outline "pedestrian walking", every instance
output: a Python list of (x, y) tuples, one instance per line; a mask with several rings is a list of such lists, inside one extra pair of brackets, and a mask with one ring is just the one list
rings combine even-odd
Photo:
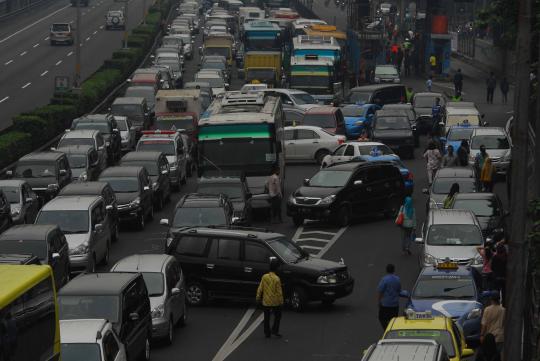
[[(261, 303), (264, 310), (264, 333), (267, 338), (270, 338), (271, 334), (279, 338), (282, 337), (279, 331), (281, 316), (281, 309), (284, 303), (282, 286), (280, 278), (276, 273), (278, 266), (278, 260), (272, 257), (270, 260), (270, 271), (262, 276), (260, 283), (257, 290), (256, 301)], [(274, 317), (274, 321), (272, 327), (270, 327), (270, 320), (272, 313)]]
[(378, 292), (378, 297), (379, 309), (378, 318), (382, 328), (386, 330), (388, 324), (393, 317), (397, 317), (399, 314), (399, 299), (401, 291), (401, 285), (400, 278), (394, 274), (395, 272), (395, 267), (393, 264), (389, 264), (385, 267), (387, 273), (380, 281), (377, 288)]
[(505, 295), (506, 278), (507, 256), (507, 250), (505, 244), (499, 243), (496, 247), (496, 251), (492, 258), (491, 263), (492, 274), (495, 287), (500, 293), (500, 299), (502, 300), (502, 304), (505, 305), (506, 298)]
[(469, 145), (467, 140), (462, 140), (460, 147), (459, 147), (457, 152), (458, 158), (458, 162), (460, 166), (465, 167), (469, 165), (469, 158), (470, 150)]
[(453, 206), (455, 200), (455, 196), (459, 193), (460, 188), (458, 183), (453, 183), (448, 194), (445, 198), (443, 202), (443, 209), (451, 209)]
[(506, 77), (503, 77), (503, 78), (500, 83), (500, 88), (502, 95), (502, 100), (504, 104), (506, 104), (508, 99), (509, 85), (509, 83)]
[(493, 244), (486, 242), (485, 246), (479, 246), (476, 248), (478, 253), (482, 256), (483, 264), (481, 273), (482, 277), (482, 290), (491, 290), (493, 286), (492, 277), (491, 260), (493, 256), (493, 252), (492, 248)]
[(413, 88), (409, 86), (409, 87), (406, 88), (406, 99), (407, 103), (412, 103), (413, 95), (414, 97), (414, 92)]
[(486, 81), (487, 91), (487, 103), (492, 104), (493, 104), (493, 97), (497, 82), (495, 77), (494, 72), (490, 72), (490, 76), (489, 77)]
[(398, 72), (399, 73), (401, 74), (401, 70), (404, 57), (404, 55), (403, 51), (401, 47), (398, 47), (398, 50), (396, 56), (396, 64)]
[(463, 75), (460, 68), (459, 68), (454, 76), (453, 80), (455, 92), (454, 93), (457, 98), (458, 94), (461, 95), (463, 86)]
[(405, 76), (410, 76), (411, 72), (411, 59), (410, 50), (407, 50), (404, 55), (404, 68)]
[(484, 162), (482, 168), (480, 175), (480, 181), (484, 192), (492, 192), (493, 190), (493, 179), (494, 167), (493, 167), (491, 158), (488, 157)]
[(477, 175), (480, 176), (482, 170), (484, 165), (485, 160), (489, 158), (489, 155), (486, 150), (485, 145), (481, 144), (479, 150), (480, 150), (475, 156), (475, 160), (474, 165), (476, 169)]
[(490, 303), (483, 311), (480, 334), (481, 342), (485, 341), (485, 337), (489, 334), (493, 335), (496, 346), (496, 350), (500, 352), (502, 350), (502, 346), (504, 342), (504, 332), (505, 308), (500, 303), (500, 295), (493, 292), (490, 298)]
[(458, 165), (458, 159), (455, 153), (454, 154), (454, 149), (452, 145), (448, 145), (446, 154), (443, 156), (442, 163), (442, 167), (453, 167)]
[(428, 92), (431, 92), (432, 90), (433, 81), (432, 78), (434, 78), (430, 75), (426, 82), (426, 87)]
[(500, 353), (497, 349), (497, 345), (496, 344), (494, 334), (489, 333), (484, 336), (483, 341), (480, 346), (476, 356), (475, 361), (501, 361)]
[(434, 53), (432, 53), (429, 58), (429, 62), (431, 71), (431, 75), (433, 75), (436, 73), (437, 67), (437, 59)]
[(274, 223), (278, 222), (281, 223), (282, 221), (281, 209), (282, 195), (282, 191), (280, 175), (280, 169), (277, 165), (273, 171), (267, 182), (268, 187), (268, 191), (270, 199), (271, 217), (271, 222)]
[(399, 211), (395, 223), (400, 227), (402, 232), (402, 236), (401, 245), (403, 254), (411, 255), (410, 246), (412, 242), (413, 238), (415, 234), (416, 224), (416, 216), (415, 209), (413, 203), (412, 197), (408, 196), (404, 198), (404, 202)]
[(426, 160), (427, 164), (426, 166), (427, 170), (428, 180), (429, 185), (431, 185), (433, 181), (435, 174), (440, 167), (442, 157), (440, 152), (437, 148), (435, 142), (431, 141), (428, 145), (428, 148), (423, 155)]

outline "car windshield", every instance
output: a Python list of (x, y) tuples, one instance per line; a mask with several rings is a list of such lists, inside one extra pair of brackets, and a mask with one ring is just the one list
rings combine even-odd
[(242, 188), (241, 188), (240, 184), (236, 184), (204, 183), (199, 184), (197, 189), (197, 193), (208, 194), (222, 194), (226, 195), (231, 199), (239, 199), (243, 198)]
[(302, 125), (315, 126), (323, 128), (336, 128), (336, 121), (333, 114), (305, 114), (302, 120)]
[(166, 140), (140, 140), (137, 145), (137, 151), (156, 151), (164, 153), (166, 155), (175, 155), (175, 150), (174, 141)]
[(67, 154), (68, 161), (71, 169), (82, 168), (86, 168), (87, 162), (87, 157), (86, 155), (78, 154)]
[(108, 14), (110, 16), (122, 16), (123, 14), (122, 12), (118, 11), (109, 11)]
[(382, 67), (376, 67), (375, 71), (375, 75), (398, 75), (397, 69), (395, 67), (391, 66), (386, 66)]
[(84, 122), (77, 122), (72, 129), (87, 129), (98, 130), (105, 134), (109, 134), (110, 132), (109, 124), (107, 123), (91, 122), (86, 123)]
[(425, 298), (448, 299), (473, 299), (476, 295), (474, 281), (472, 277), (465, 277), (441, 274), (442, 275), (427, 276), (423, 276), (419, 278), (413, 291), (412, 296), (414, 298)]
[(304, 253), (302, 253), (300, 249), (292, 242), (284, 238), (278, 238), (267, 241), (268, 245), (273, 249), (275, 253), (279, 255), (282, 259), (288, 263), (293, 263), (304, 257)]
[(447, 138), (448, 141), (452, 141), (469, 140), (474, 129), (470, 128), (452, 128), (449, 132)]
[(325, 88), (329, 87), (331, 80), (329, 76), (324, 75), (320, 76), (300, 75), (292, 75), (290, 81), (290, 86), (297, 89), (303, 89), (301, 90), (312, 88)]
[(354, 106), (347, 106), (342, 108), (342, 110), (343, 116), (348, 117), (360, 117), (364, 116), (366, 109), (362, 107)]
[(175, 213), (173, 223), (173, 227), (192, 226), (225, 225), (227, 224), (225, 213), (223, 208), (219, 207), (205, 208), (201, 207), (194, 208), (185, 207), (181, 208), (178, 208)]
[(14, 173), (15, 177), (20, 178), (34, 178), (51, 177), (55, 177), (56, 173), (55, 165), (51, 164), (21, 164), (16, 167)]
[(496, 206), (496, 202), (492, 199), (456, 199), (453, 204), (453, 209), (458, 209), (469, 210), (474, 213), (478, 217), (490, 217), (499, 212)]
[(456, 353), (454, 346), (453, 340), (451, 335), (448, 331), (444, 330), (437, 330), (421, 329), (417, 330), (413, 329), (406, 329), (402, 330), (391, 330), (387, 332), (384, 336), (385, 339), (431, 339), (435, 340), (444, 347), (449, 358), (455, 357)]
[(158, 166), (156, 162), (148, 161), (148, 162), (137, 160), (133, 160), (131, 161), (122, 161), (122, 165), (129, 166), (143, 166), (148, 172), (150, 176), (155, 176), (159, 175), (158, 168)]
[(37, 257), (42, 261), (47, 259), (47, 248), (46, 241), (40, 240), (2, 240), (0, 243), (0, 254), (27, 254), (32, 255)]
[(348, 101), (350, 103), (364, 104), (369, 102), (372, 93), (368, 92), (367, 92), (354, 91), (349, 94)]
[(83, 234), (89, 232), (89, 216), (88, 211), (82, 210), (46, 210), (40, 212), (35, 222), (37, 224), (55, 224), (66, 234)]
[(179, 72), (180, 70), (180, 65), (178, 61), (176, 60), (168, 60), (164, 58), (160, 58), (157, 64), (159, 65), (163, 65), (167, 66), (174, 72)]
[(127, 121), (123, 120), (119, 120), (121, 121), (117, 121), (117, 129), (120, 131), (128, 131)]
[(94, 139), (90, 137), (88, 138), (62, 138), (58, 144), (58, 148), (71, 146), (78, 145), (87, 145), (94, 146)]
[(346, 185), (352, 173), (351, 171), (321, 170), (312, 177), (309, 182), (309, 186), (314, 187), (342, 187)]
[(141, 272), (146, 285), (148, 292), (148, 297), (154, 297), (163, 295), (164, 291), (164, 278), (162, 273), (158, 272)]
[(101, 354), (99, 345), (96, 343), (61, 343), (61, 353), (63, 361), (101, 361)]
[(375, 125), (375, 129), (380, 130), (410, 130), (410, 124), (407, 117), (403, 117), (385, 116), (383, 117), (377, 117)]
[(226, 47), (208, 47), (204, 49), (204, 56), (215, 55), (223, 56), (227, 58), (228, 58), (229, 54), (230, 48)]
[(9, 187), (3, 186), (5, 187), (1, 187), (1, 189), (4, 193), (9, 203), (14, 204), (16, 204), (21, 203), (20, 188), (18, 187)]
[(224, 63), (219, 61), (215, 62), (210, 62), (208, 61), (204, 63), (203, 64), (201, 69), (214, 69), (223, 70), (225, 69), (225, 65)]
[[(418, 96), (414, 98), (414, 105), (415, 107), (424, 108), (432, 108), (435, 104), (437, 97), (435, 96)], [(443, 105), (442, 98), (441, 100), (441, 105)]]
[(53, 24), (52, 27), (52, 31), (57, 32), (68, 32), (69, 30), (69, 25), (67, 24)]
[(509, 149), (510, 147), (509, 142), (507, 137), (503, 135), (482, 135), (480, 136), (473, 136), (471, 143), (471, 149), (479, 149), (482, 144), (488, 149)]
[(374, 152), (374, 148), (375, 148), (383, 154), (381, 155), (394, 155), (394, 152), (387, 146), (383, 144), (378, 144), (380, 145), (359, 145), (358, 148), (360, 155), (370, 155), (373, 150)]
[(113, 115), (127, 116), (131, 115), (132, 116), (141, 116), (142, 114), (141, 105), (135, 104), (113, 104), (111, 108), (111, 111)]
[(196, 79), (194, 79), (198, 82), (205, 82), (209, 83), (211, 88), (224, 88), (224, 84), (225, 84), (223, 79), (218, 77), (212, 77), (208, 78), (203, 75), (196, 75)]
[(316, 104), (318, 103), (316, 99), (314, 97), (307, 93), (296, 93), (294, 94), (290, 94), (290, 97), (292, 97), (297, 105), (312, 104)]
[(139, 191), (139, 186), (138, 181), (136, 177), (100, 177), (99, 181), (108, 182), (111, 186), (115, 193), (131, 193)]
[(58, 297), (58, 302), (60, 317), (61, 320), (77, 319), (105, 319), (113, 323), (118, 322), (119, 306), (119, 301), (118, 296), (86, 295), (74, 296), (63, 295)]
[(473, 178), (458, 179), (454, 178), (436, 178), (433, 182), (432, 188), (432, 192), (436, 194), (448, 194), (453, 183), (457, 183), (459, 185), (459, 189), (461, 193), (472, 193), (476, 191), (476, 186), (475, 179)]
[(458, 226), (450, 224), (446, 225), (432, 225), (429, 230), (427, 240), (427, 245), (442, 246), (469, 246), (482, 245), (483, 241), (482, 235), (480, 230), (477, 226), (469, 224), (461, 224)]

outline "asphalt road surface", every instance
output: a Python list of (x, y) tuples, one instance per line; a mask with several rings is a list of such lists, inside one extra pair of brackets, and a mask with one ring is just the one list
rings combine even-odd
[[(49, 42), (49, 30), (52, 23), (70, 23), (75, 27), (76, 19), (76, 9), (66, 0), (56, 0), (28, 12), (3, 21), (0, 25), (0, 130), (12, 125), (12, 117), (20, 113), (48, 103), (53, 94), (55, 76), (69, 76), (72, 82), (75, 71), (75, 46), (57, 45), (52, 47)], [(111, 54), (122, 46), (123, 30), (105, 30), (105, 16), (108, 10), (121, 9), (125, 3), (108, 0), (90, 0), (89, 7), (81, 7), (81, 76), (83, 80), (96, 71)], [(143, 0), (129, 0), (128, 5), (128, 30), (138, 25), (143, 17)], [(147, 0), (145, 6), (150, 7), (153, 1)]]

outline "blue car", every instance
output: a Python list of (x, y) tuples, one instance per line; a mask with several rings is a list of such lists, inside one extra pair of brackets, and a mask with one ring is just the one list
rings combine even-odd
[(359, 105), (350, 104), (342, 107), (342, 112), (344, 117), (346, 129), (346, 134), (349, 139), (358, 139), (364, 130), (365, 130), (369, 133), (371, 126), (372, 120), (374, 115), (377, 110), (381, 109), (381, 107), (377, 105), (373, 104), (369, 104)]
[(397, 167), (398, 167), (403, 178), (404, 183), (405, 187), (406, 193), (410, 195), (413, 193), (414, 187), (414, 180), (412, 172), (403, 164), (399, 157), (395, 155), (378, 155), (374, 154), (369, 156), (361, 156), (353, 158), (356, 160), (361, 160), (369, 162), (378, 161), (385, 161), (393, 163)]
[(482, 302), (485, 296), (480, 291), (481, 276), (473, 267), (460, 265), (450, 262), (443, 262), (435, 266), (423, 267), (412, 291), (406, 308), (422, 312), (431, 311), (433, 315), (441, 315), (450, 317), (463, 328), (467, 344), (479, 342), (480, 337), (481, 321), (484, 306)]
[(443, 143), (444, 147), (443, 147), (445, 154), (448, 146), (452, 145), (455, 153), (456, 153), (462, 142), (464, 140), (470, 141), (471, 136), (473, 131), (476, 127), (472, 126), (464, 126), (459, 125), (455, 126), (451, 126), (448, 131), (445, 138), (440, 138)]

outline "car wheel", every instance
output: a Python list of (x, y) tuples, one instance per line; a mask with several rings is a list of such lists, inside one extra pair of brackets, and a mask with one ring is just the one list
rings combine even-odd
[(343, 227), (345, 227), (349, 225), (350, 219), (350, 212), (348, 207), (344, 206), (342, 206), (338, 211), (338, 212), (335, 218), (335, 222), (338, 226)]
[(168, 326), (168, 333), (165, 340), (167, 345), (171, 345), (173, 343), (174, 335), (174, 330), (172, 317), (169, 321)]
[(330, 153), (326, 150), (322, 150), (322, 149), (318, 151), (317, 151), (315, 155), (315, 160), (316, 160), (318, 164), (322, 164), (324, 157)]
[(110, 257), (110, 243), (108, 240), (104, 258), (102, 260), (102, 264), (105, 265), (107, 265), (109, 263)]
[(94, 253), (91, 258), (90, 263), (87, 268), (90, 273), (95, 273), (96, 271), (96, 267), (97, 263), (96, 256)]
[(290, 304), (291, 309), (297, 312), (301, 312), (304, 310), (307, 303), (307, 296), (305, 291), (303, 288), (296, 286), (298, 287), (294, 287), (291, 293), (289, 301), (289, 306)]
[(118, 223), (117, 223), (114, 228), (114, 232), (112, 237), (112, 241), (114, 242), (118, 242), (120, 236), (119, 235), (119, 227)]
[(150, 344), (149, 337), (147, 334), (145, 341), (144, 349), (143, 350), (139, 358), (142, 361), (149, 361), (150, 359)]
[(304, 221), (304, 218), (300, 216), (293, 216), (293, 221), (294, 225), (298, 227), (303, 225)]
[(178, 321), (178, 325), (183, 328), (184, 327), (186, 326), (188, 317), (188, 314), (186, 302), (184, 301), (183, 313), (181, 318)]
[(195, 306), (199, 306), (203, 305), (206, 301), (206, 289), (201, 283), (195, 282), (188, 285), (186, 292), (186, 298), (189, 305)]
[(139, 230), (143, 231), (145, 227), (145, 217), (143, 212), (142, 211), (139, 215), (138, 220), (138, 226)]

